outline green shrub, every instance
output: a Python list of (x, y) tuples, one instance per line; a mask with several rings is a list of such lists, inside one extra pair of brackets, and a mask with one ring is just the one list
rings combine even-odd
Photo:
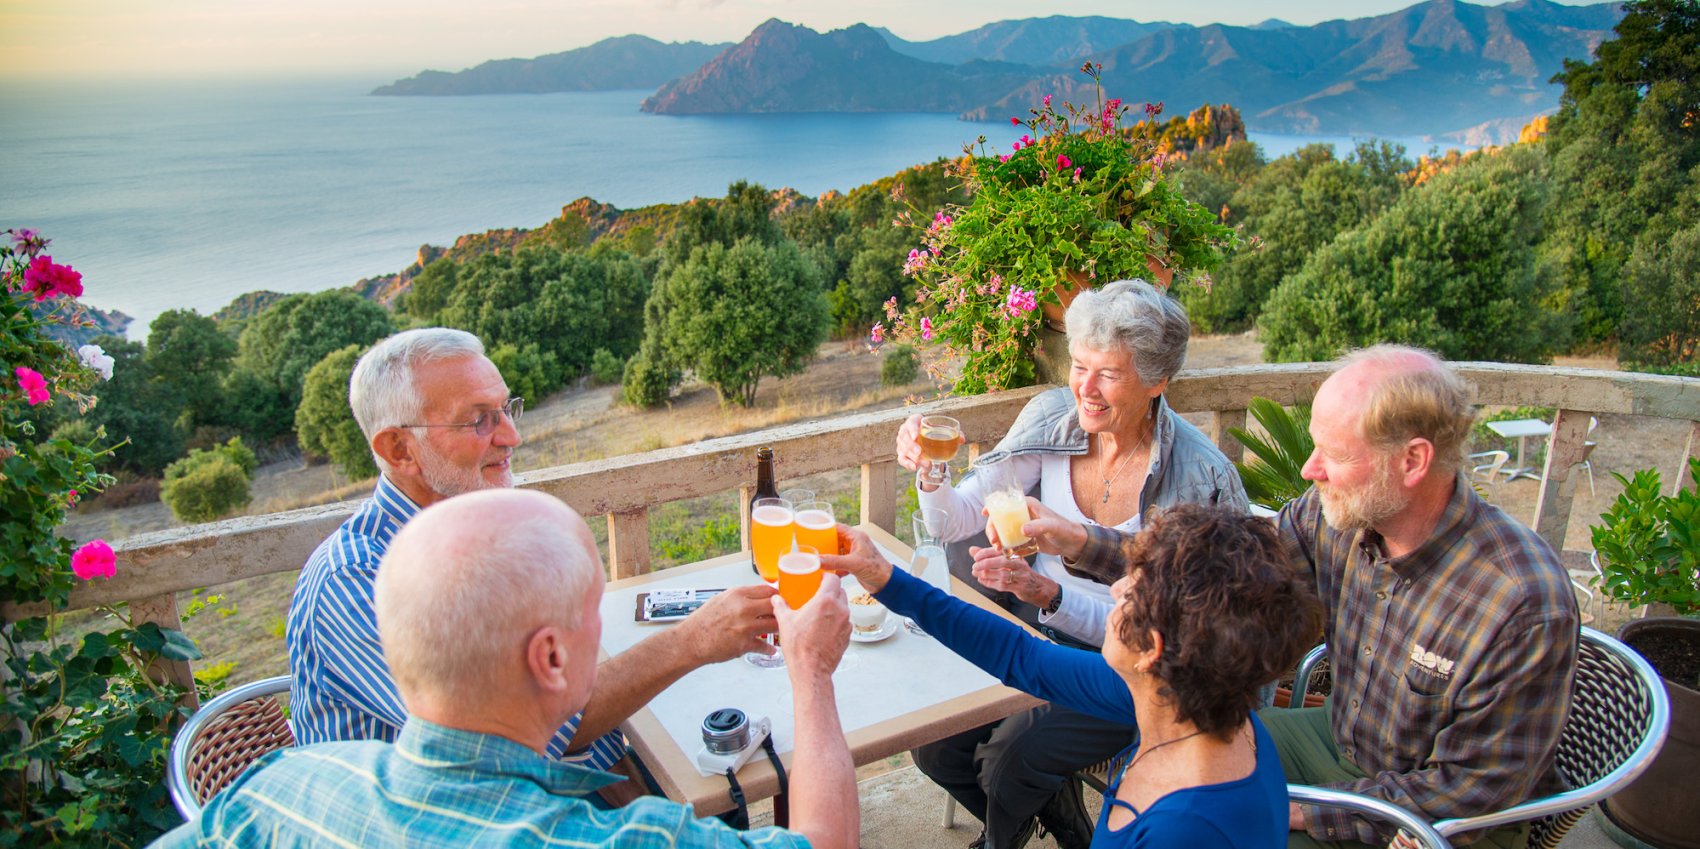
[(237, 438), (216, 449), (194, 451), (167, 467), (160, 497), (179, 520), (193, 522), (211, 521), (229, 515), (250, 503), (250, 486), (255, 457)]
[(886, 386), (905, 386), (915, 381), (918, 375), (918, 357), (915, 349), (907, 345), (898, 345), (891, 349), (883, 358), (881, 370), (881, 385)]
[(543, 350), (537, 343), (527, 343), (523, 345), (501, 344), (489, 351), (489, 357), (501, 373), (508, 385), (510, 394), (524, 398), (528, 406), (533, 406), (566, 383), (566, 376), (555, 353)]
[(593, 381), (600, 385), (613, 385), (621, 382), (625, 366), (625, 362), (612, 352), (605, 348), (599, 348), (594, 351), (590, 367), (590, 371)]
[(349, 345), (325, 356), (307, 372), (301, 400), (294, 417), (298, 442), (304, 452), (313, 457), (327, 458), (352, 480), (375, 476), (378, 471), (363, 433), (353, 416), (348, 399), (350, 376), (364, 348), (359, 345)]
[[(1600, 562), (1605, 593), (1636, 608), (1648, 604), (1669, 604), (1681, 615), (1700, 611), (1700, 507), (1700, 484), (1693, 483), (1671, 495), (1662, 494), (1659, 472), (1650, 469), (1636, 472), (1632, 479), (1613, 473), (1625, 488), (1609, 510), (1601, 515), (1602, 525), (1591, 527), (1591, 538)], [(1700, 482), (1700, 458), (1689, 459), (1690, 477)]]

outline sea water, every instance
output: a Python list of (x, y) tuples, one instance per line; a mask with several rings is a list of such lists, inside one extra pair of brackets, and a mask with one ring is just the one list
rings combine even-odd
[(85, 302), (135, 317), (129, 335), (140, 339), (153, 317), (172, 307), (214, 312), (242, 293), (262, 289), (299, 293), (333, 288), (407, 268), (422, 244), (449, 245), (459, 235), (500, 228), (541, 226), (583, 196), (625, 208), (725, 195), (728, 184), (741, 178), (814, 196), (831, 189), (847, 190), (919, 163), (959, 154), (964, 143), (983, 133), (995, 149), (1006, 150), (1025, 128), (963, 122), (948, 114), (829, 114), (658, 116), (639, 112), (643, 91), (425, 98), (375, 97), (364, 94), (382, 79), (291, 82), (7, 85), (0, 93), (0, 228), (35, 227), (54, 240), (49, 253), (84, 273)]

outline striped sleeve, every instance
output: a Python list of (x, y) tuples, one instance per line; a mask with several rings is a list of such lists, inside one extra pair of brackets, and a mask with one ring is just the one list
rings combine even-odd
[(323, 687), (339, 704), (322, 718), (331, 727), (318, 729), (327, 735), (321, 739), (346, 739), (338, 730), (365, 726), (370, 733), (358, 734), (356, 738), (394, 739), (407, 715), (382, 651), (375, 614), (374, 596), (378, 559), (365, 538), (339, 539), (333, 557), (341, 562), (327, 573), (318, 589), (314, 625), (310, 632), (323, 663)]

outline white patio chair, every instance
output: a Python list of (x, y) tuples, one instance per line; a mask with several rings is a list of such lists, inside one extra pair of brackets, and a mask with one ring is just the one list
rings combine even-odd
[(1497, 497), (1498, 478), (1501, 470), (1510, 457), (1509, 452), (1501, 450), (1474, 453), (1468, 455), (1469, 467), (1469, 478), (1472, 483), (1478, 485), (1486, 485), (1493, 496)]
[(196, 711), (178, 732), (171, 747), (166, 783), (175, 806), (186, 820), (194, 820), (205, 803), (239, 776), (256, 760), (272, 751), (296, 745), (283, 710), (275, 696), (288, 693), (290, 680), (286, 675), (244, 684), (223, 693)]
[[(1527, 801), (1500, 811), (1472, 817), (1442, 820), (1433, 824), (1436, 831), (1449, 839), (1461, 833), (1494, 828), (1524, 821), (1532, 821), (1529, 849), (1554, 849), (1577, 820), (1594, 804), (1621, 789), (1645, 771), (1665, 741), (1670, 719), (1669, 698), (1661, 679), (1641, 656), (1619, 641), (1586, 626), (1582, 628), (1571, 708), (1559, 741), (1556, 764), (1561, 776), (1575, 789)], [(1321, 645), (1305, 656), (1295, 680), (1295, 691), (1308, 681), (1315, 664), (1327, 653)]]

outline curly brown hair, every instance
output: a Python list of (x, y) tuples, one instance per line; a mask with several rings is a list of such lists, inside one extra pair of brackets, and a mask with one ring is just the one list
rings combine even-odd
[(1305, 651), (1319, 642), (1324, 614), (1312, 586), (1288, 565), (1273, 522), (1215, 506), (1182, 504), (1158, 514), (1144, 530), (1122, 545), (1132, 586), (1120, 603), (1119, 639), (1132, 650), (1150, 650), (1150, 630), (1163, 636), (1163, 652), (1151, 672), (1160, 683), (1159, 696), (1173, 707), (1179, 720), (1192, 723), (1202, 732), (1227, 739), (1257, 705), (1257, 690), (1294, 667)]

